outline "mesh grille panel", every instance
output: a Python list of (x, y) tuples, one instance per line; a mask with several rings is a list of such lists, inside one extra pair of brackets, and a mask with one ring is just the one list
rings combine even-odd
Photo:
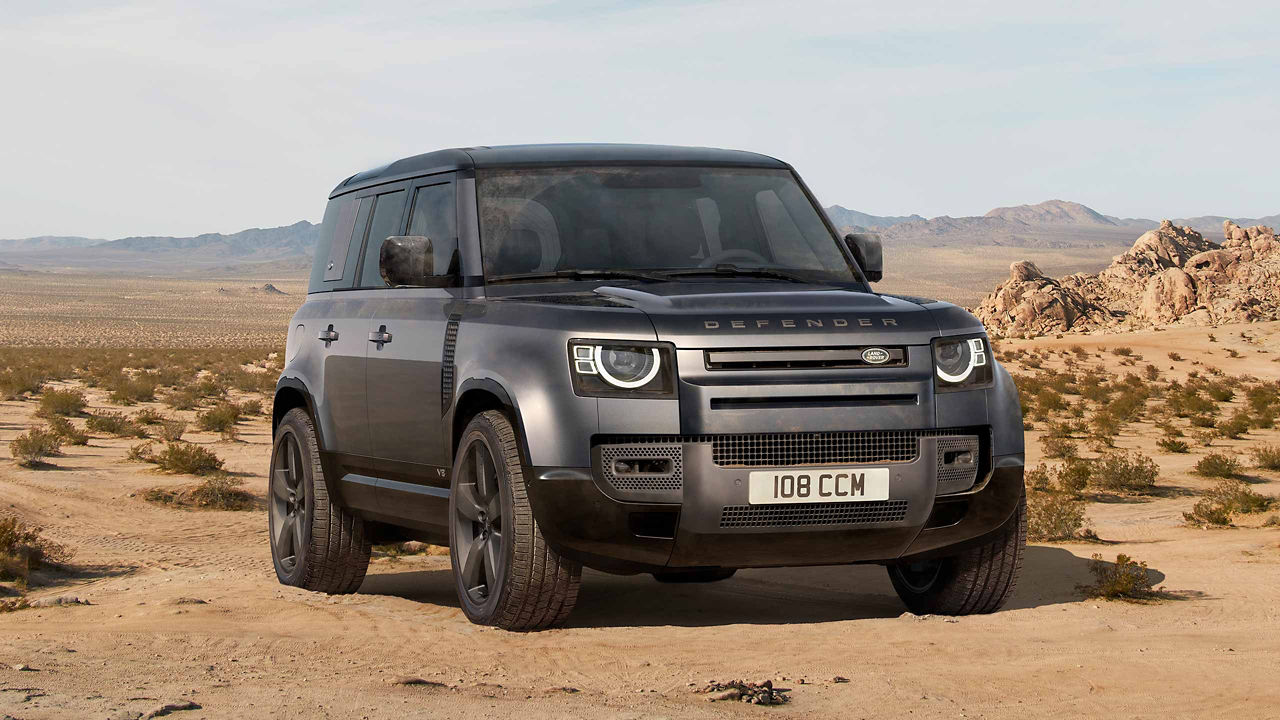
[[(683, 450), (680, 444), (632, 444), (601, 446), (601, 471), (606, 481), (616, 490), (627, 492), (678, 492), (682, 491), (683, 465)], [(614, 473), (614, 463), (620, 459), (638, 459), (668, 459), (671, 463), (671, 472), (663, 474), (630, 474), (619, 476)]]
[(818, 433), (718, 435), (713, 439), (713, 461), (719, 466), (774, 467), (799, 466), (844, 463), (854, 464), (900, 462), (912, 462), (918, 455), (918, 438), (947, 433), (939, 430), (902, 430), (897, 431), (822, 432)]
[[(971, 487), (976, 480), (979, 457), (979, 441), (977, 436), (954, 436), (938, 438), (937, 443), (937, 479), (940, 492), (958, 491)], [(948, 453), (953, 453), (959, 451), (967, 451), (972, 453), (973, 463), (946, 465), (945, 460)]]
[(903, 521), (906, 517), (909, 502), (905, 500), (834, 503), (819, 503), (788, 505), (733, 505), (722, 508), (720, 528), (769, 527), (799, 527), (806, 526), (862, 524)]

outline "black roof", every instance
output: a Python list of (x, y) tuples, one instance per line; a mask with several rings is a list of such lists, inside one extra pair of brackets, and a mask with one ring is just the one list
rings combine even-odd
[(769, 156), (743, 151), (696, 147), (630, 144), (530, 144), (525, 145), (489, 146), (445, 149), (404, 158), (385, 165), (358, 173), (346, 179), (335, 188), (330, 197), (372, 185), (437, 172), (478, 168), (592, 165), (696, 165), (743, 167), (788, 168), (787, 164)]

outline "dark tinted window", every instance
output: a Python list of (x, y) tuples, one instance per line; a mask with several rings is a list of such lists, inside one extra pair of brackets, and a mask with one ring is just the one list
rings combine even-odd
[(400, 233), (406, 193), (402, 190), (377, 195), (368, 232), (362, 269), (360, 287), (375, 287), (386, 285), (380, 276), (379, 260), (381, 247), (386, 238)]
[(458, 271), (459, 258), (456, 225), (456, 202), (453, 182), (442, 183), (416, 189), (407, 234), (425, 236), (431, 240), (434, 254), (433, 265), (435, 276), (455, 275)]

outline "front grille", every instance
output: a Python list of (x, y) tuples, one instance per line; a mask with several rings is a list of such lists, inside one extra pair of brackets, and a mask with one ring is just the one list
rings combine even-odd
[(905, 500), (879, 501), (836, 503), (819, 503), (792, 505), (739, 505), (725, 506), (722, 510), (719, 528), (778, 527), (796, 527), (830, 525), (844, 525), (898, 522), (905, 521), (909, 502)]
[(713, 460), (717, 465), (729, 467), (782, 467), (833, 464), (856, 464), (902, 462), (911, 462), (918, 457), (918, 438), (950, 433), (944, 430), (894, 430), (890, 431), (853, 431), (800, 433), (717, 435), (713, 439)]

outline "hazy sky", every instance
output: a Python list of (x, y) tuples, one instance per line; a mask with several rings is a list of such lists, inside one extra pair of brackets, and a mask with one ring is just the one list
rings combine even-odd
[(0, 32), (0, 238), (50, 234), (112, 238), (132, 234), (185, 235), (319, 220), (328, 190), (349, 174), (399, 157), (449, 146), (566, 141), (651, 142), (752, 149), (794, 164), (822, 200), (877, 214), (978, 215), (997, 205), (1070, 198), (1106, 213), (1153, 218), (1205, 214), (1252, 216), (1280, 213), (1280, 3), (1104, 2), (574, 2), (332, 3), (91, 3), (2, 1)]

